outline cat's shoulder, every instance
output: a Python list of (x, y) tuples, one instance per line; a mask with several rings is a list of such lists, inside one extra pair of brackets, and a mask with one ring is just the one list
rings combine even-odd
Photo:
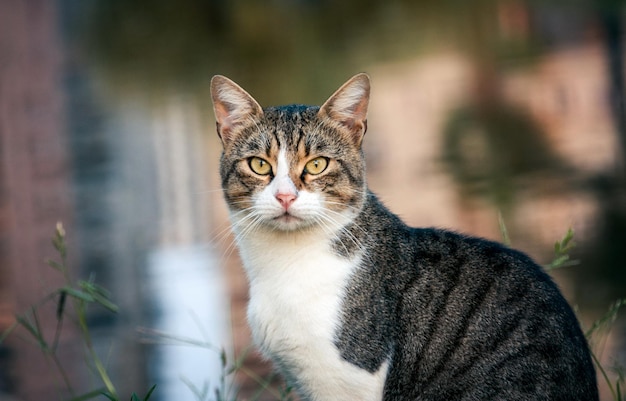
[(532, 270), (542, 270), (526, 253), (509, 246), (499, 241), (493, 240), (451, 229), (438, 227), (410, 227), (399, 217), (388, 209), (380, 199), (373, 192), (369, 191), (362, 219), (375, 228), (384, 224), (389, 227), (388, 232), (400, 235), (402, 240), (410, 243), (419, 259), (433, 259), (440, 262), (443, 258), (469, 262), (474, 261), (489, 261), (491, 265), (515, 265), (526, 266)]

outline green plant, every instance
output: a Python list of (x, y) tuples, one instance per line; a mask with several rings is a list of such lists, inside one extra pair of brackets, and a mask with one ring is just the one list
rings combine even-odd
[[(248, 356), (252, 346), (247, 346), (238, 356), (230, 357), (226, 349), (217, 347), (210, 343), (206, 338), (200, 339), (185, 337), (147, 328), (138, 329), (143, 336), (142, 342), (176, 346), (191, 346), (208, 351), (219, 358), (221, 365), (221, 374), (218, 385), (213, 388), (206, 382), (199, 386), (185, 378), (180, 378), (193, 394), (197, 401), (235, 401), (241, 398), (236, 383), (236, 379), (239, 374), (254, 381), (258, 387), (256, 391), (248, 401), (258, 400), (265, 392), (278, 401), (292, 401), (293, 397), (292, 388), (288, 386), (276, 387), (271, 384), (276, 375), (263, 378), (245, 365), (245, 361)], [(200, 332), (205, 333), (199, 322), (195, 322), (199, 325)]]
[[(149, 390), (145, 396), (143, 398), (139, 398), (139, 397), (136, 393), (132, 393), (130, 400), (131, 401), (148, 401), (149, 399), (156, 387), (156, 385), (153, 385)], [(119, 399), (115, 396), (109, 393), (105, 392), (101, 394), (103, 395), (107, 398), (112, 401), (118, 401)]]
[(555, 242), (554, 247), (554, 256), (552, 261), (548, 264), (543, 267), (548, 271), (551, 271), (555, 269), (577, 265), (579, 264), (579, 260), (572, 260), (570, 256), (570, 251), (575, 247), (575, 243), (573, 240), (574, 236), (574, 232), (572, 228), (569, 228), (563, 238), (559, 241)]
[(594, 350), (592, 357), (597, 368), (608, 388), (614, 401), (622, 401), (626, 400), (626, 396), (622, 391), (626, 380), (625, 373), (625, 367), (615, 360), (611, 365), (607, 367), (600, 361), (600, 356), (604, 350), (609, 335), (618, 317), (619, 312), (622, 307), (626, 305), (626, 299), (619, 299), (610, 306), (605, 314), (593, 323), (590, 328), (586, 330), (585, 334), (590, 344)]
[[(87, 310), (90, 305), (99, 305), (114, 313), (118, 311), (118, 307), (110, 300), (110, 294), (107, 290), (95, 283), (94, 276), (90, 277), (87, 281), (79, 280), (74, 281), (71, 276), (67, 258), (68, 253), (65, 238), (65, 231), (61, 223), (57, 223), (56, 229), (52, 240), (52, 244), (58, 253), (59, 260), (47, 260), (47, 264), (61, 273), (64, 280), (63, 286), (55, 290), (24, 312), (15, 316), (15, 322), (0, 335), (0, 344), (13, 332), (21, 326), (32, 337), (46, 358), (51, 360), (61, 376), (65, 387), (71, 395), (70, 401), (81, 401), (88, 400), (103, 396), (113, 401), (121, 400), (104, 364), (96, 352), (93, 344), (91, 332), (87, 323)], [(102, 387), (86, 393), (77, 395), (62, 363), (57, 353), (58, 344), (64, 321), (69, 318), (75, 319), (80, 331), (80, 336), (86, 351), (88, 361), (102, 383)], [(56, 327), (54, 336), (52, 340), (47, 339), (40, 324), (39, 311), (42, 306), (52, 302), (56, 302)], [(154, 390), (154, 385), (142, 400), (134, 392), (131, 396), (131, 401), (147, 401)], [(73, 313), (68, 317), (68, 300), (72, 303)]]

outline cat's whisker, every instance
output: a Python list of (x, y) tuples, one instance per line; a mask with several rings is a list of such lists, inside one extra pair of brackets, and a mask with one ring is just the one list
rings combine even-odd
[(241, 199), (237, 199), (237, 198), (229, 200), (229, 204), (231, 205), (250, 204), (251, 202), (249, 197), (243, 197), (242, 195)]
[(237, 249), (239, 245), (238, 244), (236, 236), (233, 236), (232, 240), (228, 246), (224, 251), (223, 259), (226, 260), (231, 259), (232, 255)]
[(220, 264), (222, 265), (226, 264), (229, 259), (231, 258), (232, 254), (237, 248), (235, 240), (233, 236), (227, 246), (226, 245), (223, 247), (223, 251), (221, 256), (220, 259)]
[[(229, 223), (223, 226), (218, 228), (208, 236), (210, 237), (210, 242), (221, 244), (225, 241), (232, 232), (232, 227)], [(246, 213), (250, 213), (250, 208), (242, 210), (232, 213), (231, 214), (231, 220), (237, 218), (241, 215)], [(244, 221), (250, 217), (245, 216), (239, 220)], [(231, 240), (231, 244), (225, 249), (228, 250), (233, 243)]]
[[(345, 238), (353, 243), (355, 248), (359, 250), (361, 254), (366, 256), (369, 261), (373, 263), (373, 261), (370, 257), (367, 251), (367, 247), (365, 245), (355, 234), (350, 231), (349, 226), (344, 226), (340, 231), (340, 235), (336, 238), (340, 241), (343, 241), (341, 235), (344, 234)], [(365, 235), (367, 235), (366, 231), (356, 224), (353, 224), (354, 227), (362, 230)]]
[(218, 188), (216, 189), (211, 189), (194, 191), (193, 194), (196, 195), (201, 195), (213, 193), (218, 192), (225, 192), (225, 189), (223, 188)]
[[(361, 251), (365, 249), (364, 245), (361, 242), (354, 234), (350, 232), (346, 226), (340, 226), (339, 233), (344, 233), (347, 238), (351, 241), (357, 249)], [(323, 214), (319, 215), (321, 221), (324, 219), (334, 224), (333, 225), (337, 226), (340, 224), (330, 216)], [(342, 245), (345, 249), (348, 255), (350, 254), (346, 246), (341, 239), (341, 235), (337, 236), (336, 231), (331, 230), (330, 234), (334, 236)]]
[[(216, 241), (220, 241), (227, 237), (232, 231), (232, 227), (231, 225), (227, 225), (214, 235), (213, 240)], [(238, 216), (245, 213), (249, 213), (249, 210), (246, 209), (232, 214), (231, 218), (231, 222), (234, 219), (238, 218)], [(244, 217), (239, 219), (240, 221), (244, 221), (249, 218), (249, 215), (245, 215)]]
[(257, 210), (253, 209), (246, 209), (243, 217), (239, 217), (239, 213), (231, 219), (233, 221), (233, 225), (235, 229), (235, 233), (246, 229), (249, 224), (259, 218), (261, 217)]
[(263, 223), (263, 219), (260, 217), (250, 223), (242, 233), (235, 238), (236, 241), (239, 246), (244, 239), (244, 238), (249, 235), (254, 233)]
[[(340, 206), (343, 208), (348, 209), (356, 213), (360, 212), (361, 208), (362, 207), (358, 207), (340, 202), (331, 201), (325, 200), (324, 202), (325, 206), (327, 205), (335, 205)], [(330, 210), (332, 210), (331, 208), (325, 207), (325, 209)], [(333, 210), (335, 213), (336, 211)]]
[[(235, 233), (230, 225), (223, 229), (218, 233), (216, 239), (215, 237), (215, 242), (220, 243), (224, 243), (224, 256), (230, 257), (230, 255), (236, 248), (237, 243), (236, 238), (236, 231)], [(225, 240), (230, 237), (230, 243), (226, 247)], [(245, 221), (250, 217), (246, 216), (247, 217), (240, 221)]]
[[(367, 235), (367, 233), (365, 229), (364, 229), (358, 224), (354, 221), (353, 221), (349, 224), (352, 226), (353, 226), (363, 232), (363, 234)], [(330, 213), (337, 214), (335, 215), (343, 216), (342, 214), (331, 209), (327, 208), (325, 208), (324, 211)]]
[[(315, 218), (316, 222), (328, 236), (334, 236), (335, 234), (332, 229), (333, 228), (330, 228), (325, 220), (325, 216), (321, 215)], [(340, 238), (337, 237), (338, 241), (344, 249), (346, 255), (350, 255), (350, 253), (347, 247)]]
[[(258, 226), (262, 223), (263, 217), (254, 211), (249, 215), (245, 216), (244, 219), (240, 220), (237, 224), (238, 228), (235, 232), (235, 238), (238, 244), (243, 238), (252, 232), (254, 232)], [(246, 225), (242, 227), (241, 226), (245, 221)]]
[(224, 224), (224, 225), (216, 229), (217, 232), (214, 232), (210, 233), (209, 237), (210, 237), (209, 241), (213, 243), (220, 244), (225, 240), (232, 231), (230, 224)]

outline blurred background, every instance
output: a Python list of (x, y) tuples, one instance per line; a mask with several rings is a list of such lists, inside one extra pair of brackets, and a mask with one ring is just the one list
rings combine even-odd
[[(554, 271), (555, 278), (587, 329), (626, 293), (626, 121), (624, 91), (624, 2), (619, 0), (390, 0), (276, 0), (265, 2), (247, 0), (0, 0), (0, 334), (0, 394), (0, 400), (68, 400), (105, 386), (85, 351), (95, 350), (122, 400), (134, 392), (144, 395), (153, 384), (158, 385), (150, 400), (213, 400), (223, 374), (222, 357), (239, 368), (225, 380), (239, 392), (239, 399), (276, 400), (276, 391), (262, 389), (271, 371), (251, 347), (245, 320), (246, 283), (230, 233), (217, 175), (220, 151), (209, 95), (210, 76), (222, 73), (239, 83), (264, 106), (291, 103), (320, 104), (354, 73), (368, 71), (373, 85), (365, 147), (370, 186), (390, 208), (414, 226), (440, 226), (502, 241), (499, 215), (506, 225), (511, 243), (546, 264), (553, 259), (554, 243), (573, 227), (576, 245), (571, 256), (581, 263)], [(96, 303), (86, 311), (92, 338), (87, 345), (69, 305), (65, 311), (58, 289), (67, 284), (63, 276), (45, 262), (59, 257), (51, 242), (58, 221), (67, 234), (69, 276), (105, 287), (119, 310), (115, 313)], [(624, 326), (619, 319), (610, 330), (591, 341), (613, 384), (623, 376), (624, 352)], [(615, 399), (603, 383), (602, 399)]]

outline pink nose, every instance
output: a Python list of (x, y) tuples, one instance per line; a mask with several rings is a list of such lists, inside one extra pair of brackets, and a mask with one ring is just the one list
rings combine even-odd
[(281, 205), (286, 211), (290, 206), (296, 199), (296, 195), (289, 193), (279, 193), (275, 195), (276, 199), (280, 202)]

